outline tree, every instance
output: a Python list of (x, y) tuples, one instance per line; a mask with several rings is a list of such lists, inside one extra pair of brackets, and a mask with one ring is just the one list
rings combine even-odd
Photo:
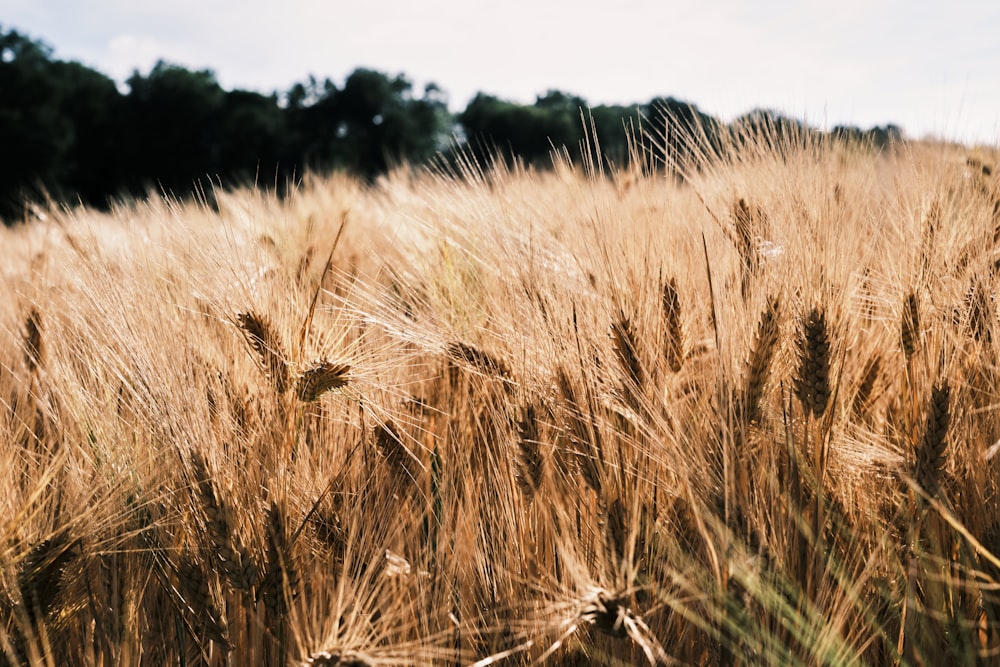
[(583, 134), (578, 108), (570, 112), (570, 105), (562, 94), (551, 92), (539, 98), (534, 106), (523, 105), (506, 101), (480, 93), (472, 99), (458, 118), (473, 145), (486, 145), (488, 151), (507, 151), (531, 164), (545, 165), (550, 163), (550, 153), (553, 147), (565, 146), (575, 149)]
[(122, 109), (122, 97), (112, 79), (76, 62), (53, 62), (51, 68), (58, 92), (58, 111), (68, 132), (64, 166), (59, 175), (60, 191), (67, 197), (75, 196), (88, 203), (103, 204), (109, 194), (109, 185), (119, 182), (124, 172), (121, 157), (123, 147), (122, 138), (118, 130)]
[(651, 166), (663, 166), (671, 170), (683, 168), (703, 158), (717, 157), (721, 150), (721, 135), (723, 126), (717, 119), (700, 111), (695, 105), (670, 97), (654, 97), (645, 107), (644, 131), (649, 138), (647, 156)]
[(133, 176), (126, 182), (131, 189), (143, 189), (155, 184), (169, 191), (188, 192), (198, 178), (220, 175), (222, 164), (221, 129), (227, 96), (210, 70), (192, 71), (160, 60), (145, 77), (136, 72), (128, 79), (129, 94), (126, 99), (123, 127), (126, 138), (123, 159), (130, 166)]
[(71, 126), (60, 113), (58, 80), (52, 71), (50, 60), (51, 49), (42, 43), (33, 41), (16, 31), (0, 32), (0, 146), (4, 147), (5, 157), (0, 162), (0, 214), (7, 218), (17, 215), (21, 198), (38, 196), (46, 186), (57, 189), (72, 138)]
[(417, 163), (426, 160), (438, 149), (437, 141), (447, 117), (446, 105), (436, 86), (427, 87), (422, 98), (413, 98), (411, 82), (401, 75), (390, 77), (383, 73), (367, 69), (356, 69), (346, 80), (343, 88), (336, 96), (337, 137), (340, 142), (340, 153), (345, 156), (349, 168), (369, 177), (385, 171), (394, 161), (410, 160)]
[(289, 149), (286, 114), (278, 105), (277, 95), (268, 96), (253, 92), (235, 90), (226, 93), (220, 115), (221, 120), (217, 139), (219, 154), (219, 172), (227, 176), (227, 180), (253, 180), (265, 183), (275, 180), (282, 181), (290, 168), (294, 168), (296, 159)]

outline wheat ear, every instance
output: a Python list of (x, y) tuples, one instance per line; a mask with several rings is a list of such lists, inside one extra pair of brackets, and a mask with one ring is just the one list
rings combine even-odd
[(950, 404), (950, 386), (946, 379), (935, 384), (932, 389), (925, 431), (916, 455), (915, 478), (920, 487), (930, 496), (936, 495), (940, 484), (940, 475), (943, 468), (947, 434), (951, 419)]
[(42, 363), (43, 353), (43, 340), (41, 330), (41, 315), (37, 309), (31, 308), (25, 320), (24, 349), (24, 354), (25, 362), (31, 374), (36, 374)]
[(772, 362), (778, 348), (780, 328), (780, 300), (776, 297), (772, 297), (760, 317), (747, 366), (744, 393), (744, 409), (747, 422), (753, 422), (759, 419), (761, 405)]
[(30, 548), (22, 563), (17, 576), (17, 585), (30, 622), (35, 625), (55, 611), (57, 601), (65, 585), (64, 574), (67, 567), (81, 555), (81, 539), (72, 537), (68, 528), (64, 528), (49, 538), (39, 541)]
[(968, 322), (973, 336), (976, 340), (989, 345), (992, 341), (992, 322), (995, 316), (992, 307), (989, 293), (980, 280), (976, 280), (970, 289), (966, 298), (968, 314)]
[(684, 360), (684, 343), (681, 305), (676, 283), (676, 279), (672, 278), (663, 285), (661, 299), (664, 333), (663, 354), (668, 367), (674, 373), (681, 371)]
[(520, 463), (518, 477), (519, 486), (526, 498), (530, 501), (541, 486), (544, 473), (544, 460), (538, 439), (538, 427), (535, 407), (530, 404), (523, 408), (520, 419), (517, 424), (518, 440), (518, 447), (520, 454)]
[(767, 225), (767, 216), (758, 206), (751, 207), (743, 198), (739, 198), (732, 207), (732, 214), (736, 235), (737, 248), (741, 261), (741, 292), (744, 299), (749, 298), (751, 285), (761, 266), (761, 256), (757, 244), (757, 239), (762, 233)]
[(911, 359), (919, 347), (920, 337), (920, 328), (919, 305), (917, 296), (915, 292), (910, 291), (905, 301), (900, 330), (900, 339), (901, 345), (907, 360)]
[(620, 563), (626, 557), (628, 544), (628, 511), (621, 499), (617, 497), (607, 506), (606, 518), (607, 522), (606, 531), (607, 538), (611, 553), (616, 557), (616, 563)]
[(611, 328), (616, 356), (625, 374), (624, 394), (628, 403), (634, 408), (639, 408), (639, 398), (644, 382), (645, 375), (639, 356), (639, 349), (637, 339), (630, 320), (620, 311), (619, 316), (612, 324)]
[(601, 493), (602, 485), (600, 465), (602, 464), (602, 449), (599, 432), (584, 417), (571, 382), (564, 369), (560, 365), (556, 371), (557, 384), (568, 413), (568, 437), (576, 455), (579, 471), (587, 485), (597, 493)]
[(302, 667), (371, 667), (376, 664), (373, 658), (371, 658), (360, 652), (349, 650), (325, 650), (313, 653), (302, 663)]
[(245, 312), (238, 315), (237, 320), (249, 345), (258, 356), (260, 363), (266, 374), (272, 382), (277, 393), (283, 394), (289, 389), (291, 382), (291, 376), (284, 345), (280, 336), (274, 326), (266, 316), (256, 314), (252, 312)]
[(388, 421), (384, 424), (380, 424), (375, 427), (375, 444), (384, 457), (395, 474), (403, 483), (408, 485), (416, 483), (421, 469), (418, 459), (404, 446), (398, 430), (392, 421)]
[(510, 378), (510, 367), (501, 359), (475, 346), (461, 342), (456, 342), (448, 346), (448, 355), (455, 361), (467, 363), (483, 374), (503, 378)]
[(350, 365), (342, 363), (337, 363), (326, 360), (317, 362), (301, 374), (296, 383), (296, 394), (300, 401), (311, 402), (318, 400), (320, 396), (328, 391), (346, 386), (349, 380)]
[(267, 612), (273, 621), (283, 618), (288, 612), (290, 602), (297, 596), (298, 582), (298, 572), (292, 556), (291, 546), (286, 532), (283, 514), (278, 504), (272, 501), (268, 514), (267, 535), (267, 563), (266, 572), (261, 585), (261, 592)]
[(225, 619), (214, 599), (209, 586), (208, 575), (197, 561), (187, 554), (182, 554), (176, 567), (176, 583), (183, 603), (196, 619), (204, 628), (206, 638), (219, 644), (226, 649), (234, 648), (229, 640), (229, 633)]
[(857, 418), (863, 418), (870, 408), (873, 400), (873, 393), (876, 380), (877, 381), (881, 365), (881, 356), (875, 355), (866, 363), (860, 384), (859, 385), (852, 402), (852, 414)]
[(794, 383), (796, 395), (806, 412), (818, 418), (824, 413), (830, 396), (830, 346), (826, 316), (822, 307), (813, 307), (804, 321), (799, 339), (799, 367)]
[(257, 580), (258, 570), (245, 548), (237, 539), (231, 526), (230, 512), (227, 504), (217, 491), (208, 472), (206, 464), (201, 454), (194, 452), (192, 456), (192, 464), (195, 474), (195, 486), (201, 506), (206, 518), (206, 526), (213, 543), (220, 567), (233, 587), (245, 593), (250, 593)]

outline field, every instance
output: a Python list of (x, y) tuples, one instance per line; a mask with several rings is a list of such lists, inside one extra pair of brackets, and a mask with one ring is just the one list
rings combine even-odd
[(26, 224), (0, 230), (0, 471), (0, 653), (10, 665), (345, 665), (470, 664), (921, 665), (1000, 663), (1000, 326), (995, 298), (1000, 274), (1000, 189), (993, 152), (914, 141), (882, 152), (817, 137), (744, 135), (716, 157), (678, 163), (679, 175), (608, 170), (558, 160), (551, 173), (468, 162), (454, 172), (398, 170), (370, 187), (343, 176), (311, 177), (282, 201), (253, 189), (212, 193), (210, 205), (154, 197), (111, 212), (47, 210)]

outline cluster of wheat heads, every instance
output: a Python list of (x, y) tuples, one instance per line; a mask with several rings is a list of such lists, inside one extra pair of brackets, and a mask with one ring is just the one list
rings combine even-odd
[(219, 193), (212, 207), (152, 200), (107, 214), (51, 211), (46, 222), (3, 231), (0, 292), (0, 463), (8, 481), (0, 489), (0, 656), (10, 665), (769, 664), (945, 664), (1000, 660), (1000, 506), (997, 494), (997, 268), (1000, 263), (1000, 185), (956, 148), (915, 144), (886, 153), (786, 137), (734, 143), (733, 151), (691, 167), (685, 178), (587, 173), (563, 164), (552, 174), (469, 164), (458, 175), (398, 173), (371, 187), (342, 178), (312, 180), (282, 202), (255, 192)]

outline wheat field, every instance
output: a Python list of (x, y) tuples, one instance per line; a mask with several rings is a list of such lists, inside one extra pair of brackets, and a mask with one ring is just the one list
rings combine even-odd
[(883, 152), (821, 138), (743, 134), (717, 155), (682, 162), (675, 175), (574, 165), (557, 155), (552, 172), (468, 161), (456, 169), (398, 170), (370, 186), (344, 176), (310, 177), (284, 200), (250, 188), (213, 193), (212, 205), (153, 197), (106, 213), (51, 208), (32, 222), (0, 230), (0, 471), (0, 653), (9, 665), (871, 665), (1000, 664), (1000, 332), (995, 295), (1000, 279), (1000, 187), (992, 151), (913, 141)]

